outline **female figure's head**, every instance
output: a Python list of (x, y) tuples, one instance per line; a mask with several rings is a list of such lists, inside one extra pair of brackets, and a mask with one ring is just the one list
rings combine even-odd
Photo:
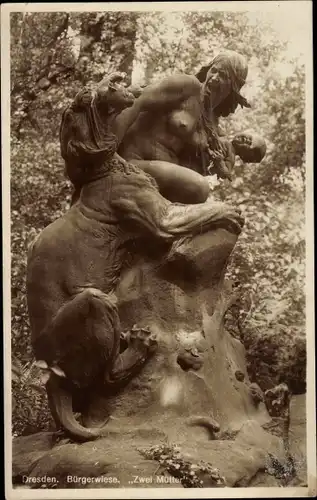
[(240, 94), (240, 90), (246, 82), (248, 71), (248, 66), (245, 58), (241, 55), (233, 51), (226, 51), (218, 54), (208, 65), (203, 67), (196, 76), (202, 83), (202, 88), (205, 111), (211, 110), (215, 117), (226, 116), (234, 112), (239, 104), (243, 107), (250, 107), (248, 101)]

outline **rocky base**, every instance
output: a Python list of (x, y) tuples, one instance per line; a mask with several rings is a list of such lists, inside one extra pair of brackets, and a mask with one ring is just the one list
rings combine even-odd
[[(104, 424), (106, 416), (110, 418), (99, 440), (82, 444), (72, 443), (53, 433), (42, 433), (15, 439), (13, 445), (13, 479), (15, 484), (31, 487), (85, 488), (126, 487), (240, 487), (268, 481), (284, 487), (291, 481), (307, 481), (303, 476), (295, 477), (293, 467), (288, 467), (289, 454), (285, 454), (285, 435), (271, 432), (270, 420), (260, 387), (249, 380), (246, 363), (246, 352), (241, 342), (230, 335), (224, 327), (224, 319), (227, 311), (237, 299), (237, 292), (224, 277), (226, 266), (237, 237), (222, 228), (177, 242), (167, 254), (151, 247), (128, 266), (116, 291), (122, 329), (145, 328), (156, 336), (158, 349), (139, 373), (124, 387), (112, 394), (106, 393), (103, 385), (94, 389), (90, 402), (81, 417), (85, 426)], [(305, 431), (296, 432), (293, 444), (297, 462), (302, 464), (305, 456), (303, 442)], [(296, 425), (303, 429), (302, 416)]]
[(253, 420), (246, 421), (235, 436), (227, 439), (209, 439), (205, 430), (197, 431), (193, 430), (188, 441), (182, 440), (172, 443), (168, 438), (167, 434), (145, 423), (141, 426), (135, 426), (133, 421), (126, 422), (111, 420), (108, 427), (108, 435), (94, 442), (79, 444), (57, 440), (57, 435), (53, 433), (40, 433), (15, 439), (13, 443), (13, 482), (16, 487), (43, 488), (98, 488), (195, 487), (306, 486), (305, 396), (295, 396), (291, 405), (290, 443), (297, 474), (287, 478), (287, 467), (281, 438), (266, 430)]

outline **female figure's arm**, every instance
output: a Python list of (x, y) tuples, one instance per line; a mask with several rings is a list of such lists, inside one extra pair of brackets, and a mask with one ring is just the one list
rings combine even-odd
[(118, 116), (115, 121), (113, 131), (117, 137), (120, 143), (129, 128), (142, 112), (162, 112), (174, 109), (191, 96), (200, 95), (201, 85), (196, 77), (188, 75), (172, 75), (162, 80), (161, 82), (152, 84), (145, 87), (141, 95), (136, 99), (131, 107), (124, 110)]

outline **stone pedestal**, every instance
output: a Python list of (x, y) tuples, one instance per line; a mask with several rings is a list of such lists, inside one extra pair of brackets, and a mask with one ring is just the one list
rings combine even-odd
[[(227, 263), (236, 241), (236, 236), (222, 229), (217, 230), (179, 242), (159, 257), (151, 252), (143, 252), (124, 273), (117, 289), (119, 312), (123, 328), (130, 328), (135, 324), (139, 327), (148, 327), (157, 334), (158, 350), (141, 371), (124, 389), (115, 394), (100, 394), (95, 400), (86, 417), (87, 421), (104, 421), (106, 415), (110, 416), (104, 436), (96, 441), (82, 444), (57, 443), (45, 434), (37, 436), (37, 451), (31, 446), (32, 436), (16, 439), (14, 446), (13, 473), (17, 483), (23, 474), (42, 475), (55, 475), (58, 479), (58, 487), (76, 488), (83, 487), (183, 487), (173, 479), (173, 473), (163, 468), (167, 482), (157, 482), (159, 463), (143, 457), (139, 450), (152, 446), (179, 445), (184, 460), (197, 465), (200, 459), (210, 463), (226, 478), (226, 486), (246, 486), (259, 470), (265, 470), (271, 452), (283, 460), (283, 447), (280, 439), (264, 431), (261, 427), (269, 418), (264, 404), (255, 402), (250, 393), (244, 346), (224, 329), (224, 315), (234, 300), (234, 293), (230, 283), (225, 281), (224, 276)], [(82, 484), (67, 483), (68, 474), (91, 477), (117, 478), (119, 482), (110, 483), (106, 481)], [(202, 486), (216, 486), (215, 480), (205, 474)], [(147, 483), (132, 483), (134, 475), (150, 478)]]
[[(159, 259), (142, 255), (123, 275), (117, 290), (120, 319), (124, 328), (130, 328), (135, 324), (139, 327), (148, 327), (157, 335), (158, 351), (137, 376), (119, 394), (99, 396), (90, 409), (90, 415), (86, 415), (86, 424), (98, 421), (103, 422), (105, 413), (118, 421), (126, 421), (125, 425), (140, 425), (146, 422), (158, 430), (164, 431), (171, 439), (188, 441), (194, 429), (190, 424), (197, 416), (217, 421), (221, 433), (235, 432), (249, 419), (255, 419), (262, 423), (269, 420), (264, 405), (255, 405), (250, 393), (243, 345), (223, 328), (224, 315), (234, 299), (230, 283), (224, 280), (225, 267), (237, 238), (223, 228), (175, 243), (167, 254)], [(207, 428), (196, 426), (194, 433), (208, 436)]]

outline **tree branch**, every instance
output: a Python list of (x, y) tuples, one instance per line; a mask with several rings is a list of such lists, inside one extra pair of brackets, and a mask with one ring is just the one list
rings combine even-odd
[(57, 29), (54, 35), (50, 41), (46, 46), (47, 48), (51, 48), (56, 43), (58, 39), (63, 33), (64, 32), (68, 30), (69, 22), (69, 13), (66, 13), (64, 19), (62, 23)]

